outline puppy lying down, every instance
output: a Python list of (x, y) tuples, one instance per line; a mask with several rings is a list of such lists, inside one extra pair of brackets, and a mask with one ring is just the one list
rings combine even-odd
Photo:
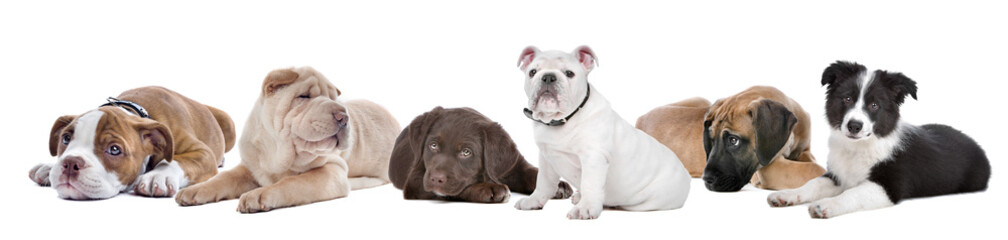
[[(389, 177), (396, 188), (403, 190), (405, 199), (433, 199), (487, 203), (498, 203), (507, 202), (512, 191), (529, 195), (535, 188), (538, 169), (529, 164), (518, 151), (511, 138), (498, 123), (494, 122), (472, 108), (448, 108), (437, 107), (432, 110), (417, 117), (400, 134), (395, 143), (390, 162)], [(565, 182), (560, 182), (553, 199), (568, 198), (572, 193), (571, 187)]]

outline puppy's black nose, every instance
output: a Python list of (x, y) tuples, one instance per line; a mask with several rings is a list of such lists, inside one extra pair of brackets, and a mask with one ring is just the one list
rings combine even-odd
[(555, 82), (556, 82), (557, 78), (555, 74), (551, 73), (546, 73), (548, 74), (544, 74), (541, 79), (544, 83), (551, 84)]
[(858, 133), (862, 130), (863, 124), (861, 121), (853, 120), (851, 120), (848, 124), (847, 129), (852, 133)]
[(82, 157), (73, 156), (72, 157), (68, 157), (63, 160), (62, 163), (63, 170), (63, 174), (69, 177), (75, 177), (79, 174), (80, 170), (86, 167)]

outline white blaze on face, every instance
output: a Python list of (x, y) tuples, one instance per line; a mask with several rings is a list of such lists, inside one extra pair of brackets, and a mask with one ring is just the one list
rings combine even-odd
[[(874, 71), (866, 71), (858, 81), (860, 92), (853, 107), (847, 111), (840, 129), (845, 136), (858, 140), (871, 136), (873, 129), (873, 124), (869, 118), (868, 113), (865, 109), (865, 95), (874, 78)], [(862, 123), (862, 127), (860, 131), (854, 132), (850, 131), (849, 124), (853, 121)]]
[[(80, 116), (74, 126), (74, 130), (71, 140), (50, 171), (50, 182), (61, 198), (81, 200), (86, 199), (102, 199), (114, 196), (126, 188), (120, 182), (115, 173), (107, 172), (100, 159), (95, 153), (95, 141), (98, 124), (105, 113), (96, 109)], [(80, 157), (83, 161), (83, 166), (80, 166), (79, 172), (76, 177), (64, 176), (64, 161), (70, 157)]]

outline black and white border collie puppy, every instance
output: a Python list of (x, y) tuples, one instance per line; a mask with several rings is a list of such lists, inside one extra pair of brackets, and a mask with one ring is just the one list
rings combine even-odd
[(829, 218), (857, 211), (889, 207), (905, 199), (986, 190), (990, 174), (990, 165), (985, 153), (975, 141), (961, 132), (945, 125), (932, 124), (916, 126), (900, 120), (899, 108), (908, 94), (916, 100), (916, 83), (902, 74), (880, 70), (867, 71), (864, 66), (856, 63), (837, 61), (824, 70), (821, 83), (827, 86), (826, 115), (832, 129), (829, 140), (828, 171), (822, 176), (811, 180), (800, 188), (772, 193), (768, 197), (768, 203), (774, 207), (788, 206), (812, 202), (808, 210), (812, 218)]

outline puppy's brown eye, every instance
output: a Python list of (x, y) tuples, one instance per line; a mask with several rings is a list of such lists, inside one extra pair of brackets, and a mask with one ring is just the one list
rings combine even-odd
[(847, 97), (843, 99), (844, 103), (850, 103), (852, 102), (852, 98), (851, 97)]
[(876, 103), (872, 103), (870, 106), (871, 109), (873, 110), (877, 110), (879, 109), (879, 105)]
[(305, 99), (311, 98), (310, 97), (310, 95), (308, 94), (302, 94), (298, 96), (298, 98)]
[(472, 154), (470, 149), (466, 148), (464, 149), (460, 152), (460, 154), (463, 158), (468, 157)]
[(71, 134), (67, 133), (62, 136), (62, 144), (66, 145), (70, 142), (71, 138)]
[(537, 70), (535, 69), (533, 69), (529, 71), (529, 77), (533, 77), (537, 72)]
[(573, 78), (575, 74), (573, 74), (575, 73), (569, 70), (566, 70), (565, 73), (566, 77), (571, 78)]
[(739, 139), (736, 137), (732, 136), (728, 138), (728, 140), (729, 144), (735, 146), (739, 144)]
[(120, 147), (116, 145), (111, 145), (113, 146), (110, 146), (107, 152), (108, 153), (111, 155), (116, 156), (121, 154), (121, 149)]
[(436, 143), (431, 143), (429, 146), (430, 149), (433, 150), (437, 150), (438, 148), (438, 144)]

